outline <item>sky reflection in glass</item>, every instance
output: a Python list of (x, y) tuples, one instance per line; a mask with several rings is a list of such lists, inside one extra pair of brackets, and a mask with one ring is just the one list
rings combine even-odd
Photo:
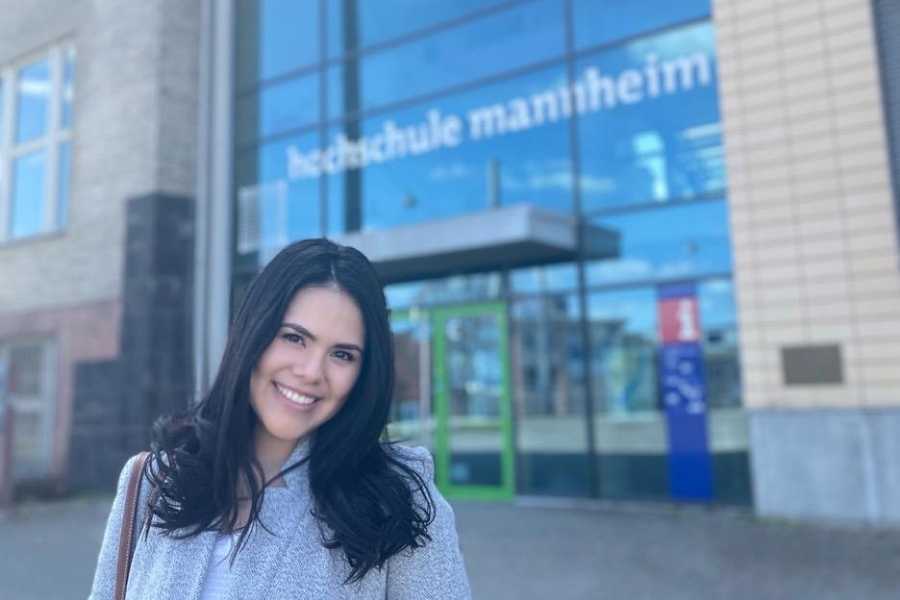
[(564, 50), (563, 3), (553, 0), (542, 0), (522, 5), (409, 43), (365, 56), (361, 64), (361, 104), (364, 109), (437, 90), (561, 55)]
[[(557, 212), (572, 212), (572, 175), (569, 154), (569, 129), (565, 119), (521, 131), (474, 138), (464, 132), (458, 145), (367, 166), (362, 173), (363, 229), (383, 228), (487, 210), (492, 204), (507, 205), (526, 202)], [(564, 81), (564, 70), (559, 67), (495, 84), (388, 115), (371, 118), (362, 124), (362, 134), (370, 136), (383, 131), (388, 121), (398, 128), (426, 121), (428, 110), (437, 110), (443, 115), (458, 115), (467, 129), (469, 111), (514, 96), (532, 94)], [(329, 190), (331, 213), (340, 209), (345, 190), (343, 175), (332, 176)], [(491, 182), (492, 173), (497, 174), (498, 194), (494, 195)], [(332, 131), (331, 140), (339, 132)]]
[(281, 248), (292, 241), (320, 235), (320, 218), (319, 183), (317, 179), (287, 180), (286, 146), (292, 144), (302, 149), (311, 149), (317, 146), (318, 136), (313, 134), (274, 142), (250, 150), (238, 156), (236, 163), (237, 178), (238, 232), (237, 249), (239, 254), (257, 254), (257, 264), (264, 265)]
[(589, 284), (598, 285), (628, 281), (667, 280), (693, 277), (704, 274), (730, 272), (732, 265), (727, 206), (724, 201), (696, 203), (657, 208), (594, 219), (593, 224), (620, 234), (620, 256), (615, 259), (589, 262), (587, 266), (587, 277)]
[(591, 372), (594, 384), (595, 408), (598, 412), (618, 415), (657, 410), (656, 354), (657, 342), (657, 315), (655, 290), (652, 286), (590, 294), (588, 298), (588, 317), (592, 348), (592, 359)]
[(319, 37), (318, 32), (319, 0), (238, 0), (236, 7), (237, 33), (237, 54), (236, 71), (238, 87), (242, 87), (283, 74), (288, 71), (317, 61), (319, 57)]
[(236, 125), (239, 143), (251, 142), (258, 137), (264, 137), (315, 122), (319, 117), (319, 74), (315, 72), (308, 75), (265, 87), (260, 90), (258, 94), (252, 94), (242, 97), (237, 104)]
[(617, 40), (643, 32), (689, 20), (710, 16), (710, 0), (641, 0), (637, 1), (583, 0), (573, 0), (573, 15), (575, 44), (578, 49)]
[(65, 226), (68, 221), (69, 197), (71, 166), (71, 142), (67, 142), (60, 143), (58, 158), (58, 178), (57, 201), (57, 224), (60, 228)]
[(737, 317), (733, 283), (731, 279), (722, 278), (700, 282), (697, 287), (697, 295), (700, 312), (700, 324), (703, 331), (703, 345), (709, 406), (713, 409), (729, 407), (740, 407), (742, 403)]
[(713, 32), (710, 24), (702, 24), (633, 42), (589, 56), (578, 63), (577, 72), (595, 68), (618, 93), (603, 109), (585, 116), (579, 122), (583, 206), (585, 211), (626, 204), (687, 198), (722, 191), (725, 186), (724, 154), (718, 104)]
[(529, 267), (511, 270), (509, 274), (509, 284), (512, 292), (525, 294), (536, 293), (542, 293), (575, 289), (578, 283), (576, 264), (568, 263)]
[(43, 216), (44, 192), (46, 173), (46, 151), (42, 150), (21, 157), (13, 161), (13, 180), (11, 226), (10, 233), (13, 238), (23, 237), (41, 232), (43, 228)]
[(15, 139), (16, 143), (23, 143), (44, 136), (47, 130), (50, 93), (51, 91), (49, 61), (43, 60), (21, 68), (18, 73), (18, 95), (16, 104), (18, 120)]
[(383, 42), (410, 32), (472, 13), (502, 2), (502, 0), (455, 0), (451, 3), (444, 0), (380, 0), (376, 2), (363, 1), (358, 3), (360, 47), (364, 47)]

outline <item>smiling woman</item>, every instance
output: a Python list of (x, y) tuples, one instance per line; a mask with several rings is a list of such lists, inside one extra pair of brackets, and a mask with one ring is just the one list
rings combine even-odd
[[(297, 292), (288, 307), (282, 327), (260, 358), (250, 380), (251, 395), (250, 402), (260, 422), (254, 435), (258, 459), (269, 463), (269, 470), (275, 473), (297, 443), (335, 415), (343, 406), (360, 372), (364, 334), (363, 318), (353, 299), (335, 285), (326, 287), (308, 286)], [(301, 323), (308, 323), (318, 334), (313, 333)]]
[[(217, 377), (205, 399), (185, 414), (162, 418), (155, 424), (151, 460), (145, 464), (137, 518), (142, 530), (135, 547), (128, 582), (128, 599), (188, 597), (193, 598), (470, 598), (470, 594), (451, 509), (434, 485), (432, 459), (425, 449), (396, 446), (383, 439), (393, 388), (393, 353), (384, 292), (373, 267), (359, 251), (321, 239), (295, 243), (282, 250), (252, 283), (235, 318)], [(100, 554), (91, 599), (113, 598), (128, 476), (136, 457), (123, 468)]]

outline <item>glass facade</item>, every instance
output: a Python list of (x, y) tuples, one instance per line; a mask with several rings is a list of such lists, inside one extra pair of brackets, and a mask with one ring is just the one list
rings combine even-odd
[[(509, 494), (678, 500), (678, 435), (666, 355), (671, 324), (692, 310), (691, 330), (702, 374), (690, 388), (701, 397), (702, 444), (711, 469), (712, 493), (700, 499), (732, 503), (750, 503), (746, 428), (742, 408), (722, 131), (718, 108), (715, 39), (708, 1), (626, 3), (581, 0), (345, 1), (238, 0), (236, 40), (234, 246), (233, 302), (239, 299), (249, 280), (283, 245), (300, 238), (391, 230), (522, 204), (571, 220), (588, 233), (602, 231), (616, 239), (616, 252), (602, 258), (581, 250), (567, 257), (479, 272), (477, 262), (449, 277), (438, 274), (387, 282), (398, 356), (397, 391), (391, 425), (393, 435), (429, 447), (435, 454), (439, 485), (471, 497), (505, 497)], [(672, 314), (669, 301), (672, 285), (688, 290)]]

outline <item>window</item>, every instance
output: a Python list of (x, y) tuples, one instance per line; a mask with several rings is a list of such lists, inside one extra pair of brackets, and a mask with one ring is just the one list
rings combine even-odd
[[(551, 66), (522, 76), (505, 79), (462, 92), (450, 94), (389, 113), (374, 115), (361, 121), (357, 138), (335, 128), (330, 129), (327, 143), (333, 154), (348, 146), (341, 140), (352, 139), (355, 147), (365, 153), (365, 162), (346, 152), (337, 161), (328, 188), (328, 234), (339, 234), (351, 228), (342, 216), (358, 210), (364, 230), (382, 229), (479, 212), (494, 206), (528, 203), (553, 212), (572, 213), (574, 184), (570, 156), (569, 127), (553, 93), (566, 76), (562, 66)], [(346, 174), (362, 164), (363, 175), (357, 181)], [(316, 169), (295, 170), (296, 177), (315, 176)], [(296, 163), (298, 167), (313, 163), (314, 157), (306, 156)], [(553, 102), (546, 104), (534, 99), (549, 97)]]
[[(483, 13), (503, 4), (503, 0), (456, 0), (449, 2), (442, 0), (380, 0), (376, 2), (361, 1), (350, 5), (336, 2), (329, 5), (328, 15), (329, 37), (328, 35), (329, 56), (334, 56), (353, 49), (353, 45), (364, 48), (391, 41), (399, 37), (405, 36), (453, 21), (469, 18), (476, 13)], [(344, 35), (344, 27), (348, 18), (355, 21), (357, 31), (354, 45)]]
[(0, 342), (0, 397), (11, 403), (14, 413), (14, 437), (15, 477), (20, 478), (36, 478), (48, 475), (52, 455), (53, 433), (55, 418), (55, 394), (56, 358), (55, 343), (48, 339), (18, 339), (10, 342)]
[(700, 23), (606, 47), (576, 62), (576, 94), (580, 91), (588, 108), (578, 121), (582, 172), (581, 176), (582, 206), (587, 213), (626, 205), (653, 204), (721, 195), (726, 187), (723, 137), (718, 105), (716, 62), (714, 31), (711, 23)]
[(62, 46), (0, 69), (0, 242), (28, 237), (60, 229), (65, 226), (68, 216), (75, 53), (71, 46)]
[(319, 146), (319, 138), (314, 132), (278, 140), (249, 149), (237, 155), (235, 166), (238, 204), (237, 217), (238, 224), (236, 270), (255, 271), (274, 257), (280, 249), (292, 241), (320, 235), (319, 179), (314, 178), (288, 179), (287, 149), (292, 146), (304, 154)]
[(398, 46), (365, 55), (361, 60), (360, 73), (361, 103), (363, 110), (440, 90), (515, 69), (544, 60), (560, 57), (564, 51), (563, 18), (562, 3), (546, 0), (528, 3)]
[(318, 59), (319, 37), (317, 27), (319, 20), (319, 2), (315, 0), (239, 0), (236, 5), (237, 17), (237, 32), (236, 75), (238, 87), (242, 89), (250, 87), (258, 81), (278, 77), (315, 63)]
[(618, 241), (617, 255), (587, 262), (587, 280), (590, 285), (602, 285), (641, 281), (679, 280), (706, 275), (728, 273), (732, 268), (732, 256), (729, 235), (728, 206), (722, 199), (717, 201), (692, 202), (603, 215), (590, 220), (593, 225), (615, 236)]
[(680, 0), (676, 2), (665, 0), (642, 0), (638, 2), (598, 2), (594, 0), (573, 0), (573, 17), (575, 44), (578, 49), (617, 41), (660, 28), (669, 27), (676, 24), (709, 17), (711, 9), (710, 0)]
[(563, 294), (542, 294), (516, 298), (509, 303), (510, 334), (509, 338), (512, 394), (515, 403), (518, 452), (519, 492), (527, 494), (545, 494), (561, 496), (586, 496), (590, 494), (587, 428), (585, 412), (586, 388), (586, 374), (584, 370), (580, 304), (575, 293)]

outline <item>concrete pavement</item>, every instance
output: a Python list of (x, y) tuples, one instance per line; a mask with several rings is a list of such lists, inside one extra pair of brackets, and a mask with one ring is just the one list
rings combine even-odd
[[(476, 599), (494, 600), (683, 599), (817, 599), (875, 600), (900, 598), (900, 531), (857, 530), (793, 524), (761, 522), (737, 512), (652, 508), (547, 508), (464, 502), (454, 503), (463, 550)], [(77, 498), (64, 501), (23, 504), (13, 513), (0, 516), (0, 600), (61, 600), (86, 598), (110, 500), (106, 498)]]

